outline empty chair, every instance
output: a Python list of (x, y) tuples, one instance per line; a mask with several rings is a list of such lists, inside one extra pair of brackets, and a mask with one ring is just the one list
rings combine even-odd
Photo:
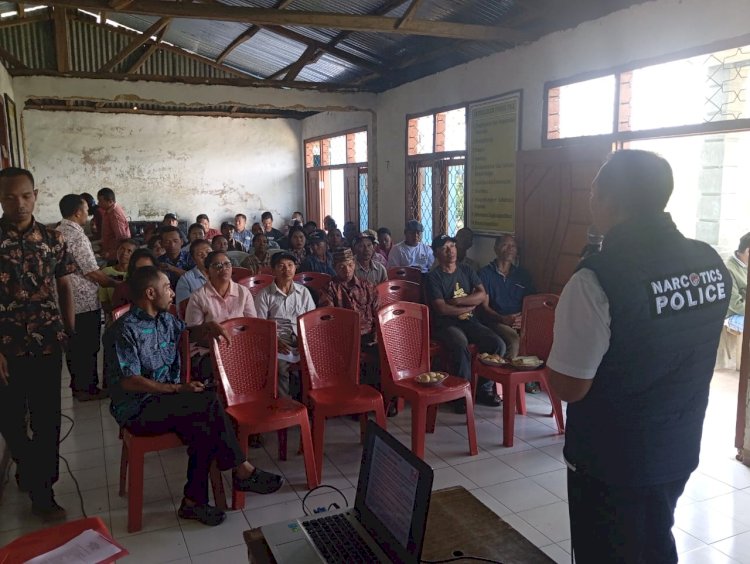
[(416, 382), (416, 377), (430, 370), (429, 310), (425, 305), (408, 302), (397, 302), (381, 309), (378, 315), (378, 333), (381, 358), (381, 384), (385, 398), (402, 397), (410, 402), (412, 410), (412, 451), (419, 457), (424, 458), (425, 433), (434, 431), (438, 404), (462, 399), (466, 400), (466, 418), (470, 455), (478, 454), (474, 417), (473, 400), (470, 383), (463, 379), (450, 375), (437, 386), (425, 386)]
[(246, 278), (252, 276), (252, 272), (249, 269), (241, 267), (232, 267), (232, 280), (237, 283), (239, 279)]
[(274, 281), (274, 276), (267, 274), (258, 274), (241, 279), (235, 281), (239, 284), (242, 284), (248, 287), (254, 298), (263, 289), (269, 285)]
[[(219, 377), (226, 406), (226, 412), (235, 423), (240, 446), (247, 452), (249, 435), (279, 430), (279, 459), (286, 460), (286, 429), (293, 426), (300, 426), (301, 438), (308, 489), (315, 488), (318, 483), (308, 412), (305, 406), (291, 399), (278, 396), (277, 338), (275, 321), (250, 318), (237, 318), (221, 323), (231, 335), (231, 344), (214, 340), (213, 351), (214, 373)], [(234, 489), (232, 497), (232, 509), (244, 508), (245, 494)]]
[(390, 267), (387, 269), (388, 279), (400, 279), (418, 283), (422, 283), (422, 272), (418, 268), (410, 267)]
[(379, 305), (381, 308), (399, 301), (404, 301), (418, 303), (422, 303), (423, 293), (422, 288), (420, 283), (410, 281), (406, 279), (398, 278), (387, 280), (377, 285), (376, 288), (379, 300)]
[(355, 311), (339, 308), (324, 307), (313, 310), (298, 318), (298, 337), (302, 367), (302, 385), (303, 401), (311, 408), (313, 421), (313, 438), (319, 483), (322, 473), (325, 418), (359, 413), (362, 432), (366, 421), (366, 413), (374, 410), (378, 424), (385, 428), (386, 422), (382, 396), (374, 387), (359, 384), (360, 336), (359, 314)]

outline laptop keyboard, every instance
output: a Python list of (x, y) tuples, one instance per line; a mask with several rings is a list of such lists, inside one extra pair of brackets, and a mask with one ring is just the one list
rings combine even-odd
[(318, 550), (329, 563), (334, 564), (366, 563), (378, 562), (378, 558), (375, 554), (362, 539), (357, 531), (342, 513), (300, 522), (310, 536)]

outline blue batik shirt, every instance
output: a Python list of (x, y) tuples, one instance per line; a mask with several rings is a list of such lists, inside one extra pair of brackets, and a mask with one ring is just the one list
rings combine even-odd
[(143, 403), (153, 394), (137, 392), (126, 392), (121, 388), (121, 379), (139, 375), (161, 383), (180, 383), (180, 357), (178, 349), (180, 337), (185, 328), (185, 323), (167, 312), (159, 312), (156, 317), (152, 317), (134, 304), (130, 310), (111, 326), (104, 335), (105, 369), (111, 400), (110, 411), (119, 424), (123, 425), (139, 414)]
[[(157, 262), (170, 264), (187, 272), (196, 266), (189, 252), (189, 248), (187, 249), (182, 249), (175, 260), (170, 259), (165, 253), (157, 258)], [(171, 271), (165, 271), (165, 273), (169, 279), (172, 290), (175, 290), (178, 281), (181, 276)]]

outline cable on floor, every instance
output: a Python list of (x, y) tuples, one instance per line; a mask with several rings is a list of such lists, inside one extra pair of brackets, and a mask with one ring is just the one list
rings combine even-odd
[[(305, 516), (311, 516), (314, 512), (309, 511), (306, 505), (306, 501), (309, 496), (314, 492), (322, 488), (328, 488), (333, 490), (339, 493), (343, 499), (347, 509), (349, 506), (348, 502), (342, 491), (335, 487), (330, 485), (322, 484), (308, 491), (305, 495), (302, 500), (302, 508)], [(335, 503), (328, 506), (328, 511), (332, 507), (336, 507)]]

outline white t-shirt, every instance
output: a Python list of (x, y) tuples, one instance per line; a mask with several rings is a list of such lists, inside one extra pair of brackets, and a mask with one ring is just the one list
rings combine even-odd
[(403, 242), (394, 245), (389, 254), (388, 261), (388, 267), (400, 267), (409, 266), (418, 268), (424, 273), (428, 272), (434, 261), (434, 254), (430, 246), (421, 242), (412, 247)]
[(555, 313), (554, 336), (553, 344), (547, 364), (552, 370), (571, 377), (582, 379), (593, 379), (604, 355), (608, 350), (610, 342), (610, 316), (608, 299), (595, 274), (592, 270), (584, 268), (575, 273), (563, 289)]

